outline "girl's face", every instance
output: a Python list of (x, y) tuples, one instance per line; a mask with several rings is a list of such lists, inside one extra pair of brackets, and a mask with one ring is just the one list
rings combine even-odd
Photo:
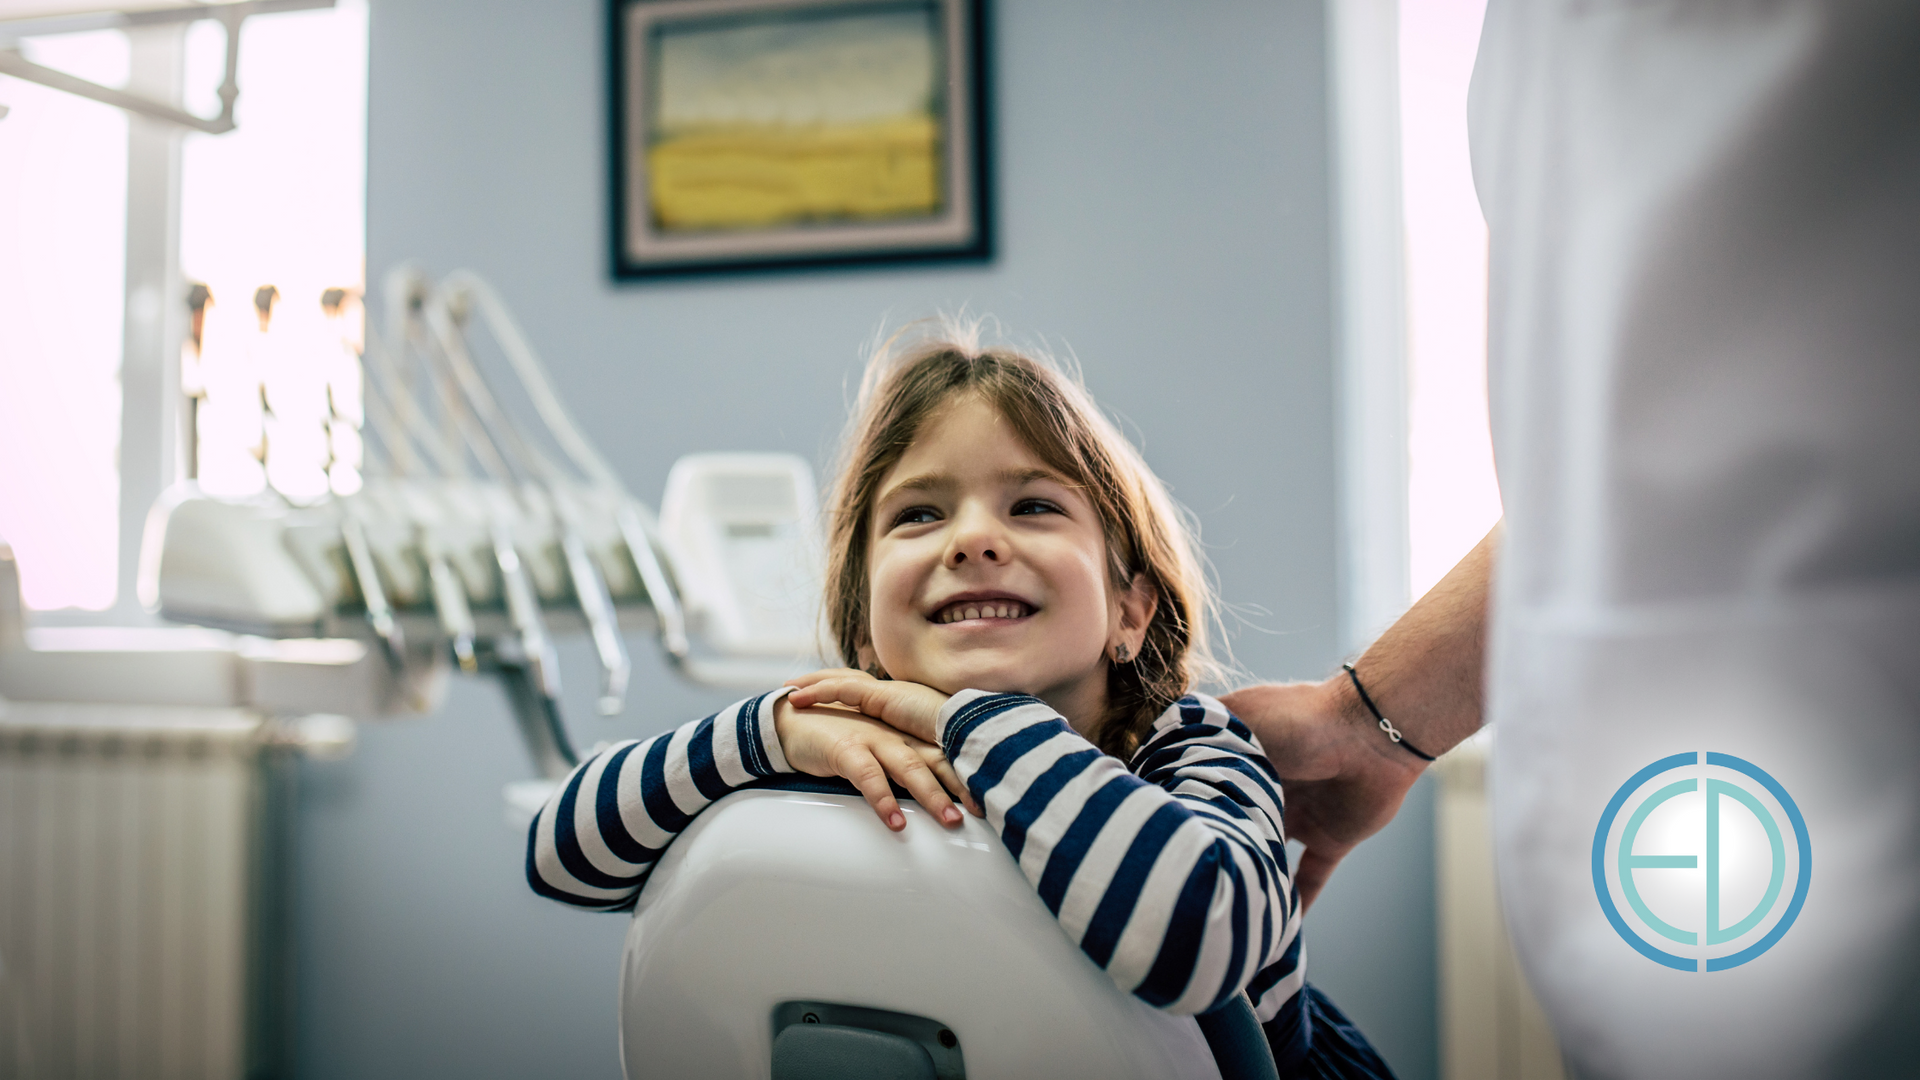
[(950, 403), (925, 425), (906, 453), (881, 480), (872, 520), (870, 646), (875, 659), (896, 679), (919, 682), (949, 694), (964, 689), (1030, 693), (1046, 701), (1083, 733), (1105, 713), (1108, 652), (1117, 643), (1136, 651), (1154, 606), (1150, 588), (1138, 583), (1128, 591), (1110, 587), (1102, 523), (1080, 490), (1041, 461), (995, 408), (971, 394)]

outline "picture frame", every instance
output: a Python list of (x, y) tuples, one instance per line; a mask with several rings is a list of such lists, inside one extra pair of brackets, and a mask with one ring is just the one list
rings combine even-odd
[(612, 270), (616, 279), (858, 264), (990, 259), (992, 253), (986, 0), (609, 0)]

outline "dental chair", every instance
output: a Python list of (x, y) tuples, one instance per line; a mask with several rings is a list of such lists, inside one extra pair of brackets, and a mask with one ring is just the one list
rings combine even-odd
[(621, 1044), (626, 1077), (801, 1080), (866, 1077), (934, 1080), (1078, 1077), (1202, 1080), (1276, 1076), (1269, 1047), (1244, 995), (1204, 1018), (1173, 1016), (1122, 992), (1071, 943), (987, 823), (971, 816), (951, 830), (900, 794), (908, 826), (892, 834), (848, 784), (800, 776), (730, 795), (702, 813), (665, 853), (638, 899), (622, 959)]

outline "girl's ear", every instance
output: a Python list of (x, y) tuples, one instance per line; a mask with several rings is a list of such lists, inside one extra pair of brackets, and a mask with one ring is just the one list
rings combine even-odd
[(1136, 573), (1125, 590), (1117, 591), (1114, 598), (1117, 619), (1112, 642), (1116, 658), (1138, 656), (1147, 630), (1157, 609), (1159, 597), (1157, 588), (1145, 573)]

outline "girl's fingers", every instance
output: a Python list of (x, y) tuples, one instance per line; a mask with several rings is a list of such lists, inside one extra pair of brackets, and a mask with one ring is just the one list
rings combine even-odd
[(897, 832), (905, 828), (905, 818), (888, 782), (887, 774), (869, 747), (858, 743), (846, 745), (836, 753), (834, 763), (837, 772), (852, 783), (873, 808), (876, 814), (889, 829)]
[(820, 670), (788, 680), (783, 685), (799, 687), (807, 687), (826, 679), (834, 678), (863, 677), (871, 679), (872, 677), (855, 669), (845, 668), (829, 668)]
[(935, 738), (939, 712), (947, 700), (946, 696), (919, 684), (879, 681), (859, 672), (850, 677), (826, 676), (805, 687), (794, 690), (789, 696), (794, 708), (805, 708), (820, 704), (840, 704), (881, 720), (900, 731), (930, 741)]
[(886, 721), (888, 695), (883, 684), (870, 679), (825, 678), (789, 695), (795, 708), (805, 708), (822, 704), (837, 704), (851, 708), (871, 717)]
[(795, 706), (801, 708), (823, 703), (835, 703), (858, 708), (873, 696), (873, 689), (881, 685), (875, 680), (862, 680), (824, 672), (805, 677), (809, 680), (789, 695)]
[(926, 762), (942, 786), (964, 805), (966, 809), (977, 817), (984, 816), (949, 760), (934, 747), (935, 760)]
[(958, 826), (962, 819), (962, 814), (944, 790), (940, 781), (912, 745), (903, 743), (886, 753), (885, 765), (888, 773), (904, 787), (922, 807), (948, 827)]
[[(866, 677), (842, 679), (829, 673), (816, 673), (821, 677), (809, 687), (794, 690), (786, 704), (793, 710), (805, 710), (812, 704), (832, 703), (860, 708), (876, 718), (862, 718), (826, 710), (798, 714), (793, 722), (809, 721), (819, 735), (831, 730), (839, 734), (811, 744), (798, 738), (788, 750), (790, 762), (804, 771), (841, 776), (851, 782), (890, 829), (898, 831), (905, 827), (905, 817), (888, 781), (890, 776), (931, 814), (951, 828), (964, 820), (956, 799), (977, 815), (981, 812), (939, 747), (897, 727), (884, 715), (888, 685)], [(894, 684), (893, 689), (919, 693), (931, 699), (924, 704), (943, 702), (945, 697), (915, 684)]]

